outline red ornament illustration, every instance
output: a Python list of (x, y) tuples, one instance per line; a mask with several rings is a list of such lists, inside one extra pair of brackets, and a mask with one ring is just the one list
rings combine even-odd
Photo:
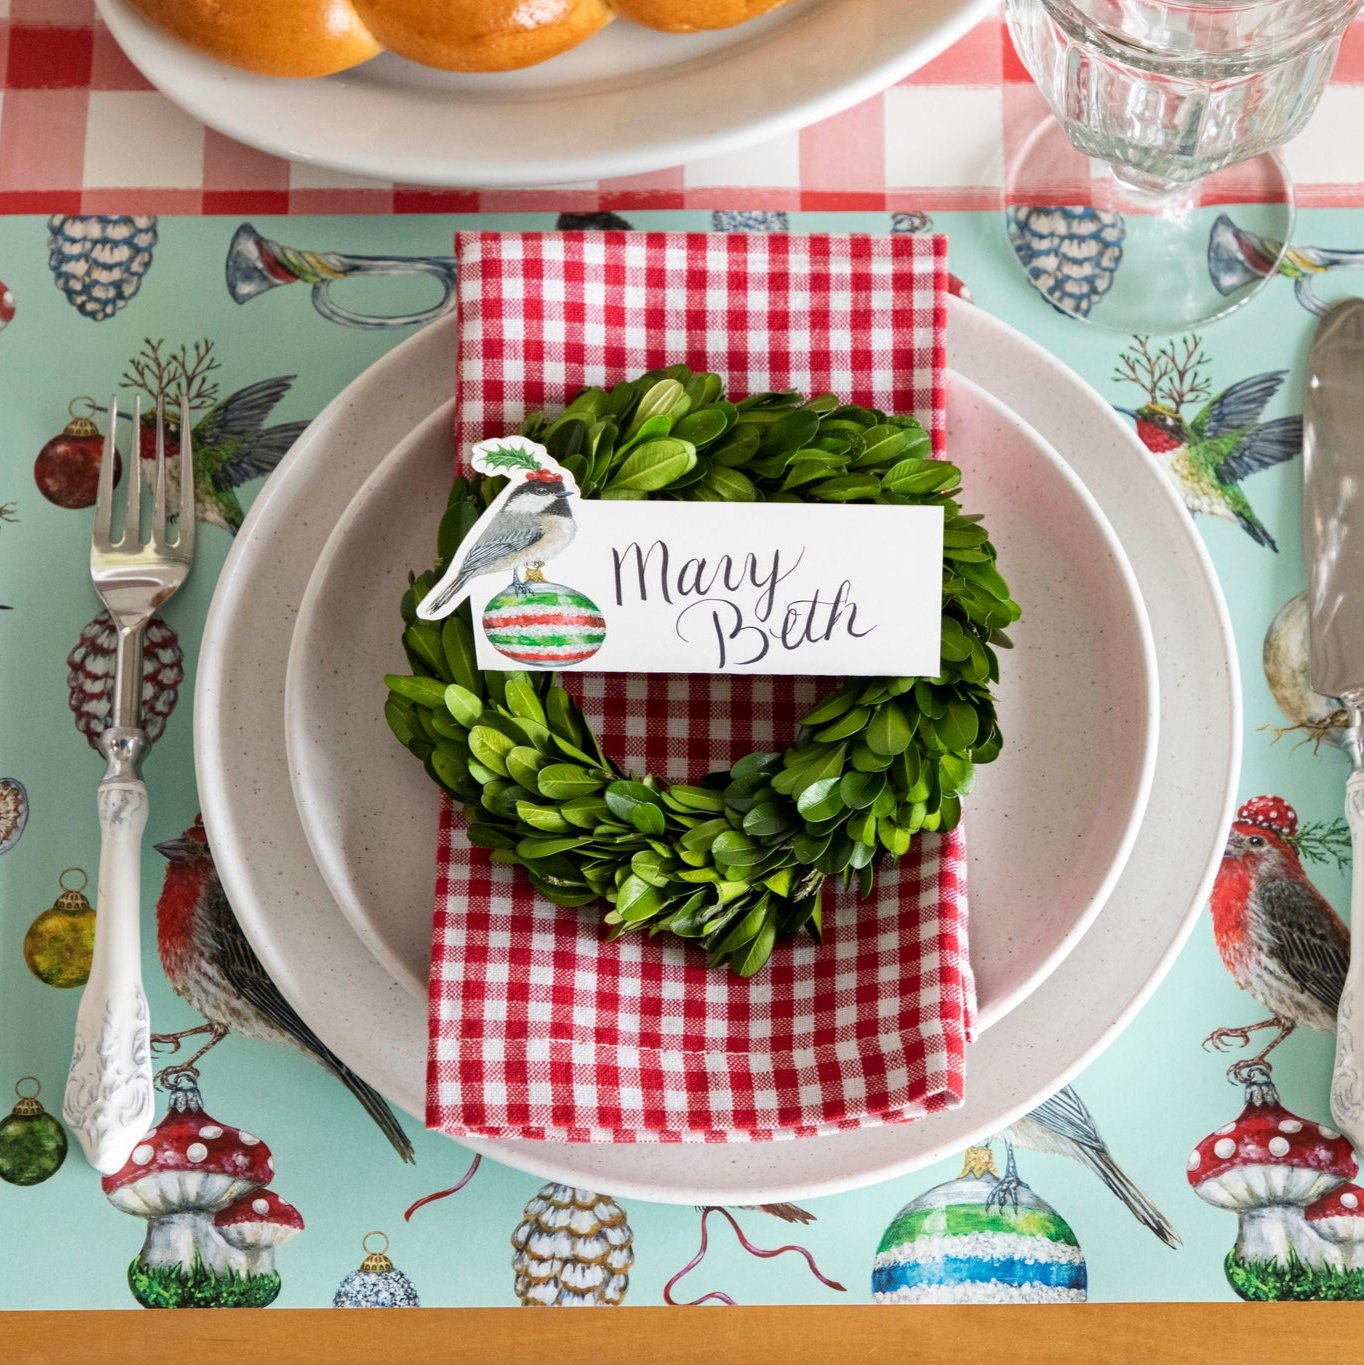
[[(95, 409), (92, 399), (76, 398), (69, 406), (71, 418), (65, 428), (42, 447), (34, 464), (34, 481), (42, 495), (49, 501), (62, 508), (79, 509), (93, 506), (96, 500), (104, 438), (89, 413)], [(122, 457), (115, 451), (114, 480), (118, 484), (122, 474)], [(76, 406), (84, 403), (90, 405), (90, 411), (77, 414)]]
[[(82, 629), (79, 641), (67, 657), (69, 704), (78, 728), (93, 748), (98, 748), (99, 737), (110, 723), (117, 633), (108, 611), (103, 611)], [(161, 617), (153, 615), (146, 625), (143, 656), (142, 725), (151, 743), (160, 738), (174, 709), (184, 674), (182, 653), (176, 633)]]

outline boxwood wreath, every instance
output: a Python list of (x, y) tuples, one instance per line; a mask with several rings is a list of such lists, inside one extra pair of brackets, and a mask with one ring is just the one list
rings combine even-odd
[(785, 391), (727, 401), (719, 376), (674, 366), (615, 386), (584, 390), (556, 420), (536, 412), (520, 428), (574, 474), (584, 497), (742, 502), (852, 502), (943, 506), (942, 672), (934, 678), (848, 678), (817, 703), (785, 752), (747, 754), (729, 769), (688, 783), (626, 773), (601, 745), (556, 672), (483, 672), (476, 664), (469, 600), (440, 623), (418, 619), (415, 610), (505, 480), (456, 477), (439, 530), (436, 567), (412, 580), (401, 606), (410, 675), (388, 675), (387, 723), (440, 787), (464, 803), (469, 839), (499, 862), (521, 865), (539, 894), (566, 908), (604, 901), (612, 938), (635, 931), (670, 935), (705, 949), (709, 963), (750, 977), (766, 963), (777, 940), (804, 930), (820, 939), (820, 890), (830, 877), (870, 895), (878, 857), (905, 855), (917, 833), (954, 828), (977, 765), (994, 760), (1002, 744), (990, 687), (1000, 676), (992, 639), (1019, 616), (980, 517), (959, 511), (960, 470), (930, 457), (930, 440), (917, 419)]

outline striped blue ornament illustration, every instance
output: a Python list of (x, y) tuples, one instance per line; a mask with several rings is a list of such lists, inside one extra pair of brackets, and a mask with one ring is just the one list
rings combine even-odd
[(1079, 1242), (1067, 1221), (1025, 1185), (1019, 1183), (1002, 1202), (992, 1196), (1001, 1183), (989, 1147), (968, 1148), (961, 1175), (922, 1194), (899, 1211), (883, 1234), (875, 1257), (872, 1278), (873, 1297), (880, 1303), (1072, 1303), (1086, 1300), (1087, 1268)]

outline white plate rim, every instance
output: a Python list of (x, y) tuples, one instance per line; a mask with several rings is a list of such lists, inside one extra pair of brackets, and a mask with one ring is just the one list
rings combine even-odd
[[(346, 143), (356, 123), (364, 122), (374, 137), (387, 118), (339, 118), (329, 94), (363, 87), (363, 78), (349, 72), (312, 81), (283, 80), (240, 71), (186, 47), (151, 24), (125, 0), (95, 0), (103, 21), (133, 65), (168, 99), (200, 121), (231, 138), (274, 155), (379, 180), (433, 186), (514, 189), (643, 174), (730, 152), (833, 116), (891, 86), (938, 55), (995, 9), (995, 0), (858, 0), (883, 5), (883, 23), (903, 25), (898, 44), (892, 34), (885, 54), (844, 79), (827, 67), (828, 83), (822, 88), (793, 87), (775, 106), (730, 126), (704, 127), (719, 103), (713, 99), (679, 100), (682, 110), (693, 105), (700, 124), (694, 131), (643, 137), (640, 118), (621, 106), (616, 92), (572, 98), (574, 120), (582, 135), (568, 149), (547, 134), (542, 151), (536, 151), (538, 117), (533, 112), (514, 128), (484, 128), (476, 102), (447, 101), (453, 114), (445, 119), (442, 101), (427, 101), (413, 110), (427, 125), (437, 119), (431, 142), (441, 150), (420, 156), (411, 150), (411, 137), (396, 136), (369, 149)], [(715, 79), (742, 90), (742, 43), (735, 43), (739, 57), (718, 59)], [(923, 9), (934, 4), (937, 23), (922, 23)], [(729, 77), (719, 68), (720, 61), (741, 63)], [(462, 147), (456, 165), (446, 160), (450, 146)], [(280, 104), (274, 124), (261, 111)], [(323, 91), (297, 90), (282, 94), (283, 85)]]
[[(1013, 386), (1018, 407), (1037, 400), (1025, 379), (1010, 379), (1013, 370), (1052, 375), (1071, 385), (1070, 402), (1084, 405), (1110, 441), (1128, 452), (1134, 478), (1167, 507), (1173, 533), (1193, 578), (1180, 581), (1185, 597), (1201, 595), (1210, 618), (1202, 646), (1214, 666), (1202, 682), (1201, 700), (1223, 724), (1210, 732), (1200, 726), (1199, 761), (1195, 766), (1164, 726), (1161, 747), (1197, 786), (1207, 826), (1197, 874), (1181, 882), (1184, 911), (1172, 925), (1162, 925), (1162, 947), (1102, 1026), (1080, 1046), (1059, 1025), (1056, 1010), (1070, 985), (1083, 981), (1083, 965), (1105, 933), (1107, 905), (1074, 953), (1020, 1010), (1035, 1028), (1030, 1047), (1009, 1055), (1010, 1076), (1021, 1088), (1009, 1108), (990, 1122), (996, 1131), (1076, 1075), (1108, 1045), (1152, 994), (1186, 941), (1214, 878), (1222, 836), (1232, 812), (1241, 747), (1241, 704), (1235, 646), (1224, 599), (1207, 553), (1178, 498), (1152, 459), (1114, 412), (1066, 367), (1016, 330), (971, 306), (949, 299), (949, 355), (962, 344), (965, 369), (990, 365), (979, 356), (991, 346), (1009, 348), (1012, 367), (990, 391)], [(247, 934), (264, 960), (271, 960), (277, 934), (294, 902), (276, 903), (274, 919), (255, 905), (251, 863), (238, 856), (240, 827), (231, 806), (234, 775), (244, 781), (248, 797), (257, 787), (254, 775), (226, 771), (221, 760), (231, 753), (217, 709), (227, 679), (234, 598), (245, 579), (249, 549), (273, 504), (287, 504), (311, 443), (305, 435), (259, 496), (219, 579), (204, 636), (195, 701), (196, 763), (204, 814), (219, 853), (220, 872)], [(541, 1177), (610, 1188), (623, 1197), (666, 1202), (757, 1202), (831, 1194), (904, 1174), (960, 1150), (972, 1136), (950, 1122), (961, 1110), (917, 1125), (930, 1140), (867, 1169), (793, 1180), (721, 1171), (701, 1183), (671, 1184), (619, 1174), (605, 1181), (563, 1156), (575, 1149), (467, 1140), (462, 1144)], [(338, 396), (319, 418), (335, 421), (353, 408), (372, 414), (363, 397), (399, 380), (404, 368), (420, 368), (424, 334), (417, 334), (388, 354), (352, 386)], [(1042, 1075), (1037, 1060), (1045, 1044), (1066, 1048), (1063, 1064), (1047, 1063)], [(318, 990), (350, 988), (319, 964), (314, 983)], [(323, 1024), (318, 1032), (343, 1053), (349, 1050), (344, 1032)], [(428, 375), (433, 403), (449, 373)], [(311, 1002), (282, 987), (306, 1016)], [(400, 423), (386, 435), (393, 442), (404, 433)], [(365, 952), (347, 926), (343, 926), (356, 951)], [(1185, 829), (1184, 854), (1195, 848)], [(287, 598), (281, 608), (281, 619), (291, 617)], [(1149, 563), (1155, 552), (1138, 551)], [(997, 1030), (981, 1042), (988, 1048)], [(1149, 805), (1147, 822), (1157, 823)]]
[[(318, 557), (299, 605), (285, 671), (284, 728), (289, 775), (295, 805), (319, 875), (352, 929), (395, 980), (423, 1002), (429, 993), (425, 970), (418, 976), (370, 923), (344, 873), (327, 854), (323, 836), (308, 813), (315, 808), (305, 721), (313, 706), (309, 669), (315, 660), (308, 632), (326, 585), (327, 567), (352, 533), (350, 528), (378, 489), (393, 479), (413, 450), (441, 430), (453, 433), (453, 398), (447, 398), (376, 464), (334, 524)], [(1014, 426), (1062, 478), (1088, 515), (1108, 549), (1113, 569), (1128, 594), (1140, 639), (1144, 738), (1141, 760), (1130, 786), (1126, 814), (1109, 862), (1080, 913), (1042, 959), (1004, 993), (978, 1002), (975, 1031), (977, 1037), (999, 1022), (1057, 968), (1091, 924), (1120, 878), (1138, 834), (1153, 784), (1159, 728), (1159, 692), (1154, 643), (1144, 600), (1126, 553), (1097, 501), (1054, 446), (978, 385), (949, 367), (947, 377), (949, 400), (954, 384), (1000, 421)]]

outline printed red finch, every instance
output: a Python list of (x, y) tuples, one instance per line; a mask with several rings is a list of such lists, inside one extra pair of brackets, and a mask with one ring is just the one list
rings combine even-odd
[(1269, 1018), (1249, 1026), (1217, 1029), (1203, 1043), (1221, 1050), (1233, 1045), (1248, 1046), (1251, 1032), (1273, 1027), (1278, 1033), (1257, 1057), (1236, 1062), (1228, 1075), (1241, 1082), (1299, 1025), (1332, 1033), (1348, 964), (1349, 932), (1337, 914), (1306, 875), (1293, 842), (1299, 826), (1295, 811), (1280, 797), (1258, 796), (1243, 804), (1232, 827), (1211, 897), (1214, 933), (1223, 961), (1237, 984), (1272, 1012)]
[(414, 1159), (410, 1143), (385, 1101), (326, 1047), (286, 1001), (264, 969), (237, 922), (216, 869), (200, 815), (181, 837), (155, 846), (169, 860), (163, 889), (157, 904), (158, 949), (165, 973), (175, 991), (206, 1019), (205, 1025), (178, 1033), (153, 1036), (153, 1043), (178, 1051), (181, 1038), (207, 1033), (210, 1040), (185, 1062), (160, 1073), (197, 1075), (194, 1064), (230, 1031), (295, 1048), (327, 1069), (353, 1094), (406, 1162)]

